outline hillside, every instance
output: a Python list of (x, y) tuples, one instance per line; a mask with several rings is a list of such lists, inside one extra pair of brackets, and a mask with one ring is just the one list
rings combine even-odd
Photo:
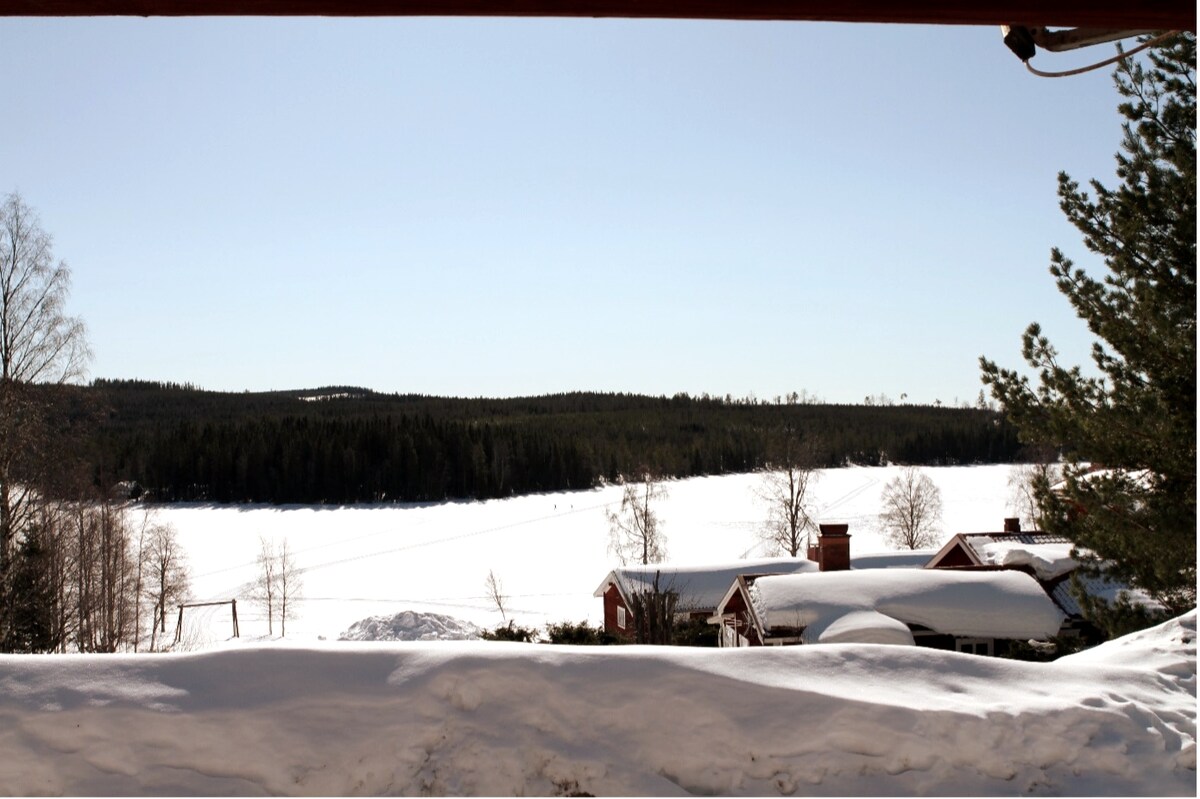
[(489, 498), (592, 487), (647, 467), (671, 478), (749, 472), (771, 461), (787, 428), (818, 442), (814, 456), (818, 466), (895, 462), (934, 465), (1011, 462), (1022, 455), (1014, 430), (989, 410), (906, 405), (838, 405), (770, 403), (726, 398), (584, 393), (505, 399), (446, 398), (379, 393), (352, 387), (240, 394), (204, 391), (193, 387), (130, 381), (102, 380), (70, 390), (70, 419), (94, 418), (93, 426), (80, 425), (79, 469), (101, 487), (125, 481), (136, 483), (158, 501), (344, 503)]

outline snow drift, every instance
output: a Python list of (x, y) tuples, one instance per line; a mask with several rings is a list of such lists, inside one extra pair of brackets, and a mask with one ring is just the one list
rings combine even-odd
[(448, 640), (474, 640), (480, 638), (482, 630), (475, 625), (444, 614), (424, 613), (408, 610), (389, 616), (375, 616), (355, 622), (338, 637), (343, 641), (425, 641)]
[(1195, 618), (1194, 614), (1054, 664), (1025, 663), (911, 647), (855, 645), (719, 650), (638, 647), (564, 647), (484, 642), (332, 643), (310, 648), (263, 646), (164, 656), (0, 656), (0, 785), (14, 794), (347, 794), (846, 795), (1192, 795), (1195, 787)]

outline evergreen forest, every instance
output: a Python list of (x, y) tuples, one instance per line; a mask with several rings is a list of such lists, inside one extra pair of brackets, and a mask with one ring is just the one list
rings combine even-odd
[(817, 466), (894, 463), (933, 465), (1010, 462), (1023, 456), (1015, 429), (990, 409), (880, 404), (858, 405), (780, 403), (680, 395), (668, 398), (623, 394), (575, 393), (513, 399), (467, 399), (378, 393), (354, 387), (255, 393), (209, 392), (185, 385), (128, 380), (98, 380), (87, 386), (61, 386), (59, 430), (76, 431), (70, 446), (77, 476), (104, 491), (121, 483), (147, 499), (164, 502), (190, 501), (328, 504), (494, 498), (537, 492), (587, 488), (643, 471), (676, 478), (752, 471), (770, 465), (773, 443), (786, 431), (815, 441)]

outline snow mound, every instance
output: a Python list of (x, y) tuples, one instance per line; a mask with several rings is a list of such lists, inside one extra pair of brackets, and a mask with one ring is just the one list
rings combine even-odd
[(375, 616), (356, 622), (340, 635), (338, 640), (347, 641), (415, 641), (470, 640), (480, 639), (481, 629), (475, 625), (447, 615), (406, 610), (391, 616)]
[[(13, 795), (738, 795), (1012, 796), (1023, 795), (1195, 796), (1195, 615), (1088, 653), (1050, 663), (1027, 663), (905, 646), (847, 645), (748, 648), (725, 650), (639, 646), (579, 647), (489, 642), (353, 643), (320, 647), (252, 647), (184, 655), (0, 656), (0, 784)], [(1153, 664), (1171, 661), (1188, 667), (1174, 675)]]
[(1063, 663), (1106, 665), (1151, 668), (1159, 672), (1190, 679), (1194, 690), (1196, 677), (1196, 630), (1197, 610), (1192, 610), (1186, 614), (1153, 627), (1105, 643), (1096, 647), (1059, 659)]
[(909, 627), (898, 620), (875, 611), (852, 611), (832, 622), (819, 636), (817, 643), (864, 643), (914, 646), (915, 641)]

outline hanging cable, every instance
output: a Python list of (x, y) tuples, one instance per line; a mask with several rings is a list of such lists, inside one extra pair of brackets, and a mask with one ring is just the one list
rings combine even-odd
[(1088, 66), (1060, 72), (1044, 72), (1032, 66), (1028, 60), (1023, 61), (1027, 68), (1032, 74), (1040, 77), (1053, 78), (1073, 76), (1098, 69), (1128, 58), (1179, 33), (1179, 30), (1172, 30), (1158, 36), (1127, 52), (1122, 52), (1110, 58)]

